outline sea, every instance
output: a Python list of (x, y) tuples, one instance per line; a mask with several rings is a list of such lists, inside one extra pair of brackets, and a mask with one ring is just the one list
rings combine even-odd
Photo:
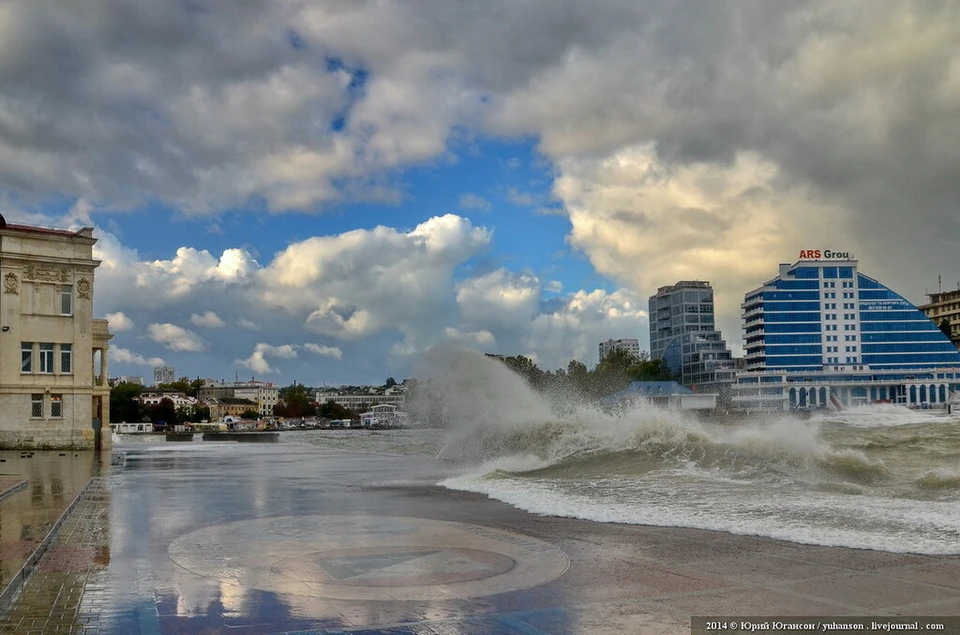
[(886, 404), (818, 414), (807, 420), (785, 414), (718, 422), (673, 410), (641, 405), (614, 415), (564, 398), (537, 394), (500, 362), (460, 349), (434, 355), (427, 366), (433, 398), (442, 401), (443, 426), (433, 427), (417, 422), (401, 430), (339, 430), (284, 433), (282, 442), (345, 450), (422, 457), (423, 472), (404, 474), (402, 486), (421, 484), (479, 493), (535, 514), (583, 519), (596, 522), (695, 528), (774, 538), (798, 543), (924, 554), (960, 554), (960, 417)]

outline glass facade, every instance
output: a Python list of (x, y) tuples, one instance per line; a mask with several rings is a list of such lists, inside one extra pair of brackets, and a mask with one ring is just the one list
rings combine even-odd
[(751, 371), (768, 370), (796, 371), (843, 370), (923, 369), (960, 365), (960, 353), (947, 337), (914, 305), (876, 280), (858, 272), (856, 261), (802, 261), (793, 265), (783, 265), (779, 276), (745, 295), (742, 311), (747, 369)]
[(709, 282), (697, 281), (681, 281), (674, 285), (659, 288), (656, 295), (649, 297), (651, 359), (662, 359), (675, 380), (682, 385), (689, 387), (720, 382), (732, 382), (735, 374), (732, 355), (720, 333), (715, 326), (713, 290)]
[(878, 402), (901, 404), (916, 408), (944, 407), (950, 396), (960, 391), (960, 352), (943, 332), (917, 307), (876, 280), (858, 272), (856, 261), (804, 261), (780, 267), (780, 275), (745, 295), (742, 310), (747, 372), (737, 374), (733, 400), (736, 408), (747, 410), (780, 410), (810, 408), (841, 408)]

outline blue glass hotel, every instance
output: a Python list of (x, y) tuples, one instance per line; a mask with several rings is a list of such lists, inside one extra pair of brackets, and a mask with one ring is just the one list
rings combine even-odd
[(751, 411), (771, 411), (816, 408), (842, 408), (873, 403), (892, 403), (923, 408), (943, 408), (960, 388), (960, 352), (930, 319), (912, 303), (874, 279), (858, 271), (858, 263), (851, 254), (817, 250), (804, 250), (795, 264), (781, 264), (779, 275), (745, 295), (742, 310), (746, 370), (738, 373), (731, 398), (736, 409)]

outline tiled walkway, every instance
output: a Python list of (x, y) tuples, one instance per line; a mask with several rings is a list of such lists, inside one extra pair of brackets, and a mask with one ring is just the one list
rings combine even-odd
[(67, 518), (40, 561), (5, 614), (0, 615), (0, 633), (14, 633), (21, 635), (60, 633), (98, 633), (103, 598), (98, 589), (98, 579), (109, 562), (109, 498), (104, 477), (95, 477), (72, 512)]

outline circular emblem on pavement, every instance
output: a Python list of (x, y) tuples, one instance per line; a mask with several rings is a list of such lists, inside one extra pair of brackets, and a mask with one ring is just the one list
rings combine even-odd
[(356, 516), (292, 516), (249, 520), (208, 527), (185, 534), (170, 544), (169, 555), (179, 566), (198, 575), (269, 592), (348, 600), (426, 600), (476, 597), (519, 590), (542, 584), (563, 575), (570, 563), (564, 551), (548, 543), (513, 532), (470, 524), (401, 517)]

